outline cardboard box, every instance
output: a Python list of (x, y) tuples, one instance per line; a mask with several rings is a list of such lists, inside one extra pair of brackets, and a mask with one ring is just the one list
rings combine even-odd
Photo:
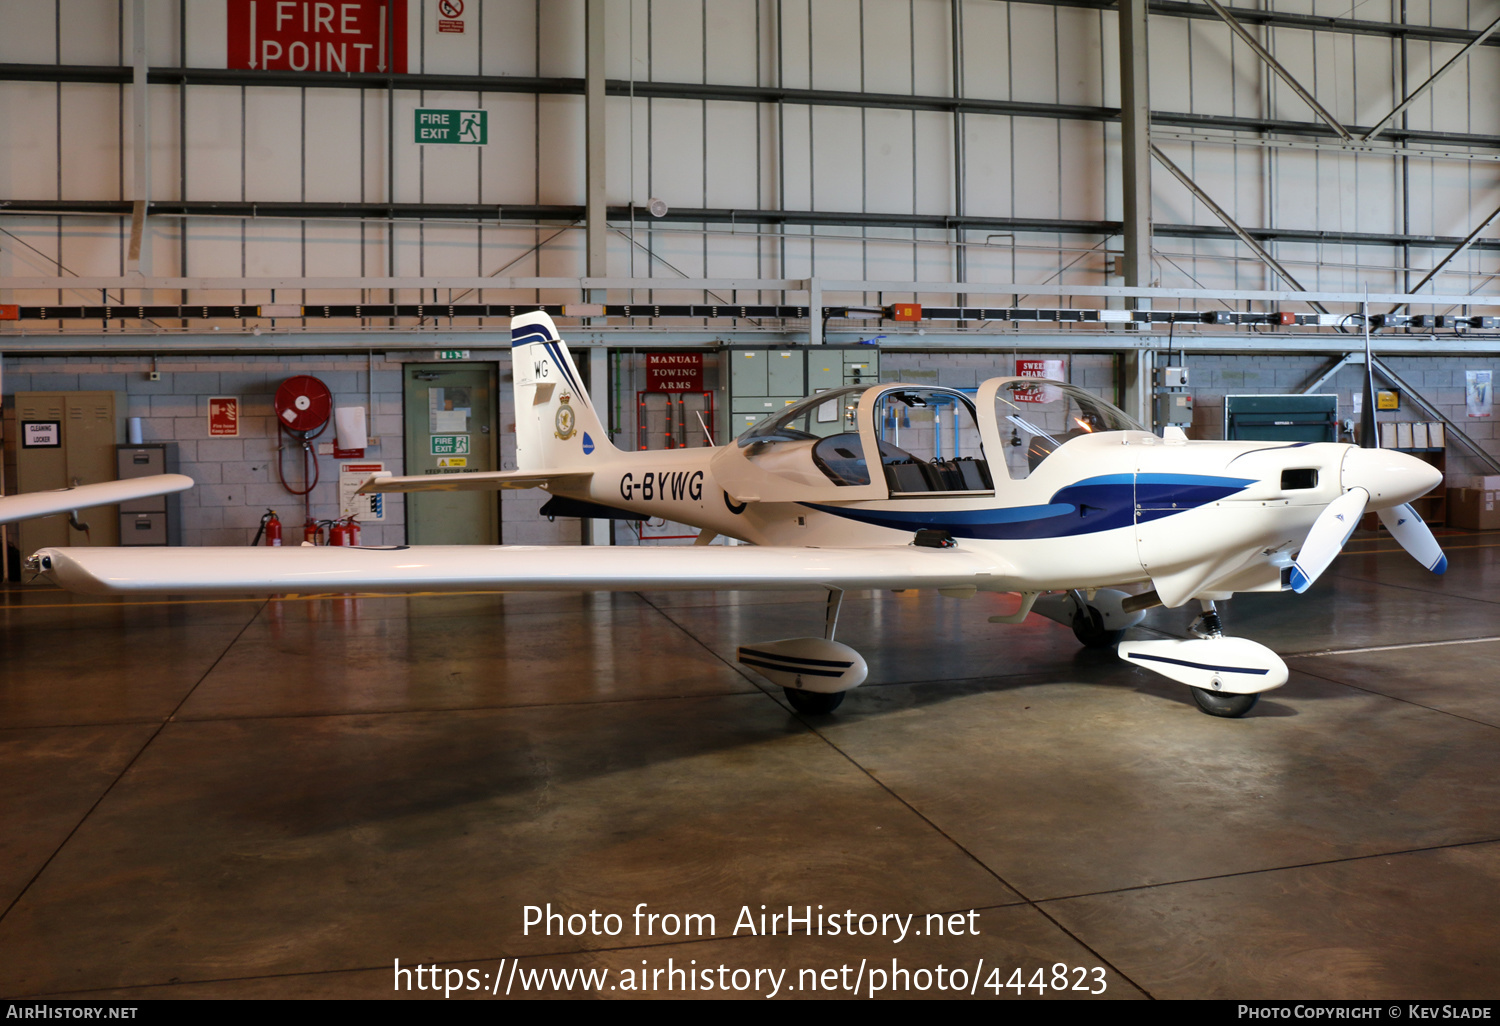
[(1495, 530), (1500, 528), (1500, 491), (1474, 488), (1449, 488), (1445, 523), (1449, 526), (1475, 530)]
[(1500, 491), (1500, 476), (1474, 476), (1469, 479), (1468, 487), (1474, 489), (1493, 492)]

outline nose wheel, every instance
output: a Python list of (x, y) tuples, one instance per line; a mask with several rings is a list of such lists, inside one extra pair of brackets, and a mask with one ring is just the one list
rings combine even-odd
[(823, 715), (831, 713), (841, 705), (845, 696), (845, 692), (821, 693), (787, 688), (783, 688), (785, 696), (795, 711), (811, 715)]
[(1244, 716), (1258, 703), (1259, 693), (1241, 694), (1219, 693), (1196, 687), (1190, 687), (1193, 699), (1201, 711), (1213, 716), (1227, 718), (1238, 718)]

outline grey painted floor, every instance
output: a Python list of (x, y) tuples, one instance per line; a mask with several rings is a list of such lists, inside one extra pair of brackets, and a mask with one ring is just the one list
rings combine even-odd
[[(1104, 997), (1500, 998), (1500, 594), (1493, 590), (1500, 535), (1445, 534), (1452, 571), (1435, 579), (1385, 541), (1360, 535), (1309, 595), (1243, 596), (1226, 605), (1227, 630), (1265, 642), (1288, 658), (1293, 678), (1241, 721), (1201, 715), (1181, 687), (1077, 646), (1068, 630), (1044, 620), (1006, 628), (985, 621), (1015, 599), (880, 593), (848, 596), (838, 636), (867, 655), (872, 677), (833, 717), (793, 716), (776, 690), (732, 662), (736, 643), (821, 632), (819, 594), (477, 595), (401, 598), (118, 603), (17, 586), (2, 592), (6, 653), (0, 708), (0, 996), (431, 997), (431, 976), (393, 971), (436, 964), (461, 987), (521, 986), (536, 971), (584, 969), (599, 972), (601, 994), (574, 980), (573, 996), (665, 996), (667, 986), (748, 983), (744, 994), (786, 994), (836, 996), (906, 980), (905, 996), (1041, 997), (1038, 987), (1104, 988)], [(743, 908), (758, 917), (764, 911), (913, 915), (906, 938), (735, 930)], [(617, 936), (523, 928), (526, 905), (622, 916)], [(714, 915), (712, 936), (636, 932), (631, 912)], [(1181, 633), (1191, 614), (1157, 610), (1138, 633)]]

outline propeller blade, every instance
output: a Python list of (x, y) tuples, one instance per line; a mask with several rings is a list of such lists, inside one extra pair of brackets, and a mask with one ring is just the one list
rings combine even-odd
[(1357, 525), (1370, 498), (1369, 493), (1363, 488), (1355, 487), (1333, 500), (1318, 517), (1311, 528), (1291, 569), (1290, 582), (1294, 591), (1299, 594), (1307, 591), (1338, 554)]
[(1410, 504), (1404, 504), (1399, 506), (1380, 510), (1378, 514), (1382, 523), (1403, 548), (1428, 570), (1440, 575), (1448, 569), (1446, 557), (1432, 532)]

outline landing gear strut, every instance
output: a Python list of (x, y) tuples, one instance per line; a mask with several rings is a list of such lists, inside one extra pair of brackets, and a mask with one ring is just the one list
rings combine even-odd
[[(1217, 692), (1202, 688), (1190, 687), (1194, 701), (1202, 711), (1214, 716), (1226, 718), (1239, 718), (1249, 712), (1258, 703), (1259, 693), (1242, 694)], [(1222, 638), (1222, 622), (1214, 603), (1208, 600), (1201, 600), (1202, 614), (1189, 628), (1190, 633), (1201, 639)]]

